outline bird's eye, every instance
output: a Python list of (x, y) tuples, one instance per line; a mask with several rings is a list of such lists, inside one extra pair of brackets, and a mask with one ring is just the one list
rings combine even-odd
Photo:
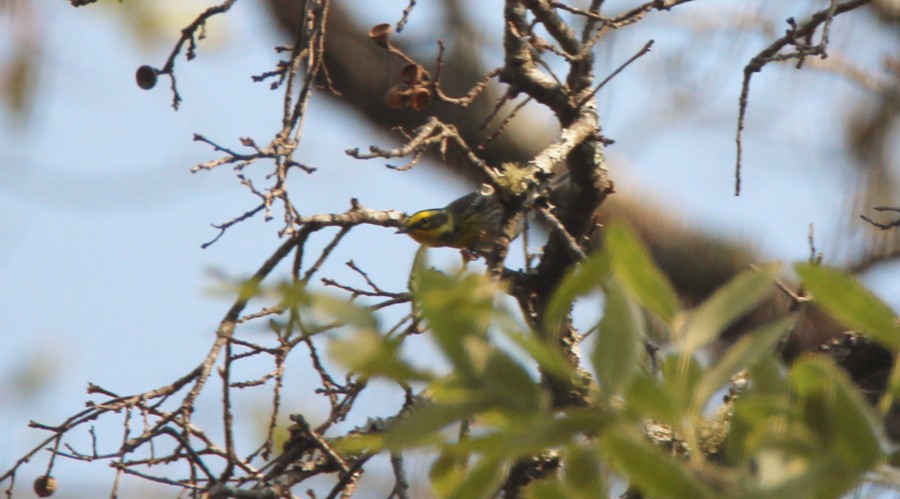
[(428, 230), (436, 228), (446, 223), (447, 217), (445, 213), (438, 212), (433, 214), (426, 216), (419, 220), (414, 224), (417, 229)]

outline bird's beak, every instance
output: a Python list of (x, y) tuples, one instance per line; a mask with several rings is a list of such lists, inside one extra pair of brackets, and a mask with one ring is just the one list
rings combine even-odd
[(395, 232), (398, 234), (404, 234), (409, 232), (409, 228), (407, 227), (401, 227)]

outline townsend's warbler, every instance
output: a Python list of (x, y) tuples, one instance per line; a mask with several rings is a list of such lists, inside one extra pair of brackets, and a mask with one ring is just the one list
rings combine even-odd
[(421, 244), (432, 247), (451, 247), (484, 253), (490, 251), (493, 243), (503, 232), (503, 206), (490, 186), (484, 185), (480, 191), (473, 192), (455, 200), (443, 208), (422, 210), (406, 218), (403, 226), (397, 233), (405, 233)]

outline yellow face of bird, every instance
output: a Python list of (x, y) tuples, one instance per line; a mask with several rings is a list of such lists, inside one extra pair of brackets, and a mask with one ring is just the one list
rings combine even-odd
[(456, 229), (452, 215), (445, 210), (439, 209), (430, 209), (417, 212), (410, 216), (405, 220), (404, 225), (398, 232), (407, 234), (419, 243), (429, 246), (436, 247), (446, 246), (452, 242), (454, 233)]

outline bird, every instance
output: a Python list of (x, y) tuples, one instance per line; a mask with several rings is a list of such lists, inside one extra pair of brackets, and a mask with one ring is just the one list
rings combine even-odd
[(487, 253), (491, 251), (493, 243), (503, 234), (503, 220), (504, 208), (491, 186), (485, 184), (480, 190), (469, 193), (453, 201), (443, 208), (421, 210), (412, 214), (405, 219), (402, 227), (396, 232), (406, 234), (419, 243), (429, 247), (452, 247), (479, 253)]

